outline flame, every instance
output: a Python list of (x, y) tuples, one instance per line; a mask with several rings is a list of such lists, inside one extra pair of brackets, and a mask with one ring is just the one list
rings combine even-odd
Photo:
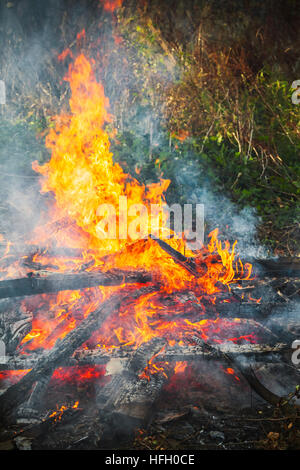
[(232, 375), (237, 382), (240, 382), (240, 378), (236, 375), (235, 370), (233, 368), (229, 368), (223, 369), (225, 368), (221, 367), (224, 372), (229, 375)]
[(257, 299), (253, 298), (250, 293), (249, 295), (248, 293), (248, 298), (249, 300), (258, 304), (261, 302), (262, 298), (263, 297), (261, 297)]
[[(68, 239), (68, 246), (76, 246), (83, 249), (95, 249), (98, 257), (104, 254), (115, 253), (127, 247), (130, 242), (126, 239), (106, 240), (102, 238), (101, 216), (97, 215), (100, 204), (111, 204), (115, 208), (119, 207), (120, 197), (127, 196), (128, 206), (135, 204), (146, 204), (150, 209), (150, 204), (157, 204), (161, 206), (163, 202), (162, 195), (169, 185), (169, 181), (163, 181), (159, 184), (153, 184), (146, 187), (140, 184), (132, 177), (124, 172), (118, 164), (113, 162), (108, 135), (103, 129), (105, 123), (111, 122), (111, 117), (107, 111), (109, 104), (104, 92), (102, 85), (97, 83), (90, 63), (84, 55), (80, 55), (70, 67), (68, 76), (64, 78), (70, 83), (72, 95), (70, 102), (71, 115), (61, 115), (57, 117), (55, 129), (51, 129), (46, 140), (46, 146), (53, 152), (50, 162), (40, 167), (35, 161), (33, 168), (44, 176), (42, 187), (42, 192), (54, 191), (56, 200), (56, 214), (61, 218), (77, 222), (73, 228), (73, 240)], [(65, 230), (62, 236), (64, 240), (59, 240), (58, 235), (56, 241), (66, 243), (66, 235)], [(135, 253), (131, 258), (132, 263)], [(117, 216), (122, 217), (119, 212)]]
[(103, 3), (104, 10), (109, 12), (112, 13), (118, 8), (120, 8), (122, 5), (123, 0), (100, 0), (100, 3)]
[(66, 59), (67, 56), (70, 56), (72, 59), (73, 57), (72, 51), (68, 48), (66, 49), (62, 52), (62, 53), (58, 55), (58, 60), (62, 62)]
[[(168, 244), (179, 252), (194, 260), (199, 276), (195, 276), (178, 263), (153, 240), (147, 237), (153, 230), (145, 216), (140, 215), (140, 226), (146, 227), (145, 239), (134, 240), (126, 233), (113, 239), (103, 238), (103, 218), (99, 211), (100, 204), (115, 207), (118, 228), (124, 216), (120, 203), (126, 196), (128, 207), (142, 204), (150, 211), (151, 203), (163, 208), (166, 203), (165, 194), (170, 182), (164, 179), (146, 186), (124, 171), (118, 163), (114, 162), (110, 147), (110, 138), (104, 127), (113, 122), (109, 110), (109, 101), (105, 95), (103, 86), (96, 80), (92, 63), (84, 54), (80, 54), (70, 66), (65, 79), (71, 87), (70, 113), (63, 112), (53, 118), (54, 127), (50, 129), (46, 139), (46, 146), (51, 153), (51, 160), (43, 165), (34, 162), (33, 169), (41, 175), (41, 189), (43, 193), (52, 192), (56, 201), (49, 207), (48, 222), (36, 229), (30, 242), (45, 247), (32, 257), (31, 262), (62, 272), (86, 270), (106, 270), (117, 268), (129, 270), (143, 269), (152, 272), (156, 290), (126, 303), (105, 322), (100, 331), (95, 332), (84, 347), (115, 348), (125, 345), (136, 348), (155, 337), (164, 337), (170, 345), (175, 344), (184, 345), (186, 338), (196, 333), (205, 340), (209, 338), (216, 342), (229, 341), (256, 341), (253, 332), (243, 334), (237, 329), (238, 323), (217, 317), (213, 319), (204, 318), (207, 304), (215, 308), (217, 292), (230, 292), (230, 285), (244, 279), (250, 279), (252, 268), (250, 264), (243, 264), (236, 254), (236, 241), (231, 248), (229, 241), (222, 243), (218, 238), (218, 229), (213, 230), (209, 235), (209, 243), (196, 253), (188, 250), (183, 239), (171, 238), (167, 240)], [(23, 308), (34, 313), (31, 331), (26, 335), (19, 346), (19, 353), (27, 353), (38, 348), (51, 349), (58, 339), (62, 339), (114, 292), (127, 293), (136, 290), (136, 285), (105, 288), (96, 287), (79, 291), (42, 295), (23, 300)], [(165, 302), (169, 295), (182, 292), (193, 291), (196, 302), (181, 301), (174, 297), (169, 308)], [(152, 358), (141, 377), (148, 378), (151, 373), (165, 372), (165, 366), (158, 363)], [(104, 2), (104, 7), (110, 11), (121, 5), (121, 1)], [(55, 249), (73, 249), (73, 254), (55, 255)], [(5, 272), (5, 277), (11, 276), (18, 269), (12, 264)], [(164, 214), (156, 221), (164, 230), (166, 221)], [(186, 365), (179, 363), (175, 366), (175, 372), (184, 371)], [(61, 61), (71, 53), (67, 50), (59, 56)], [(4, 257), (9, 255), (10, 246), (8, 242)], [(66, 375), (56, 372), (62, 380), (67, 380)], [(81, 370), (80, 374), (86, 381), (89, 377)], [(84, 29), (78, 36), (78, 40), (85, 37)], [(134, 216), (128, 216), (128, 225), (134, 220)]]
[(81, 40), (86, 38), (86, 33), (84, 28), (82, 31), (77, 34), (77, 42), (78, 44)]
[(106, 370), (105, 366), (101, 365), (96, 366), (64, 367), (60, 367), (55, 370), (51, 379), (51, 383), (59, 382), (61, 381), (75, 384), (79, 384), (83, 382), (93, 382), (102, 379), (106, 382), (107, 378), (105, 375)]
[(187, 362), (185, 361), (177, 361), (174, 370), (175, 375), (176, 374), (181, 373), (185, 373), (183, 372), (185, 371), (187, 366)]
[(62, 416), (66, 410), (70, 409), (77, 409), (79, 404), (79, 401), (76, 401), (72, 407), (69, 407), (65, 405), (63, 405), (59, 408), (57, 404), (57, 410), (51, 413), (48, 417), (49, 418), (55, 418), (54, 421), (54, 422), (59, 421), (61, 420)]

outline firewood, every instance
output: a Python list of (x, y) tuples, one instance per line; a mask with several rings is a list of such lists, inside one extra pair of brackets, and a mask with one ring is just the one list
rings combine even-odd
[[(247, 261), (255, 266), (253, 267), (259, 267), (258, 272), (259, 277), (264, 277), (268, 275), (272, 275), (275, 277), (281, 277), (285, 276), (294, 277), (300, 277), (300, 258), (280, 258), (272, 260), (268, 259), (260, 259), (252, 257)], [(187, 257), (173, 248), (166, 242), (149, 234), (149, 238), (153, 239), (166, 252), (179, 264), (186, 269), (192, 274), (197, 277), (201, 276), (206, 272), (207, 268), (205, 261), (196, 264), (195, 258)], [(217, 258), (212, 261), (217, 263)], [(220, 258), (219, 262), (221, 262)]]
[(237, 367), (252, 389), (261, 397), (268, 403), (276, 407), (281, 406), (283, 411), (288, 414), (294, 414), (296, 409), (300, 411), (300, 406), (295, 404), (294, 406), (289, 403), (286, 399), (277, 395), (265, 387), (258, 379), (255, 373), (251, 364), (244, 363), (238, 360)]
[[(167, 243), (160, 239), (151, 235), (149, 235), (149, 239), (150, 238), (156, 242), (164, 251), (170, 255), (177, 264), (179, 264), (188, 271), (196, 277), (199, 277), (202, 273), (198, 271), (195, 262), (193, 258), (189, 258), (183, 255), (179, 252), (173, 248)], [(205, 264), (203, 264), (203, 269), (206, 271), (207, 268)]]
[(137, 380), (140, 381), (139, 374), (142, 373), (151, 358), (161, 350), (165, 344), (165, 340), (161, 338), (155, 338), (149, 342), (145, 343), (136, 350), (132, 352), (123, 368), (122, 372), (114, 375), (112, 379), (101, 391), (97, 399), (97, 402), (101, 409), (108, 410), (115, 408), (116, 404), (123, 402), (123, 397), (125, 396), (135, 387)]
[(277, 259), (257, 259), (256, 261), (262, 266), (264, 271), (263, 274), (265, 275), (267, 274), (272, 275), (279, 277), (283, 276), (296, 277), (300, 277), (300, 258), (284, 258), (282, 257)]
[(105, 440), (114, 437), (129, 437), (137, 427), (143, 426), (147, 426), (151, 413), (153, 405), (161, 390), (168, 378), (161, 374), (156, 374), (148, 380), (139, 376), (143, 371), (151, 358), (162, 350), (166, 340), (160, 338), (156, 338), (144, 344), (131, 355), (121, 373), (114, 375), (112, 379), (100, 392), (97, 397), (97, 404), (100, 410), (100, 418), (102, 415), (104, 424), (103, 431), (103, 439)]
[[(198, 336), (194, 336), (192, 339), (198, 344), (203, 346), (208, 351), (214, 350), (221, 360), (221, 358), (225, 359), (227, 363), (238, 370), (253, 390), (268, 403), (274, 406), (278, 406), (282, 404), (283, 410), (288, 413), (293, 413), (294, 409), (292, 406), (281, 397), (275, 394), (269, 390), (260, 382), (256, 376), (251, 363), (249, 361), (245, 361), (242, 356), (235, 357), (230, 353), (222, 351), (219, 346), (206, 343), (200, 338)], [(296, 405), (297, 409), (300, 409), (299, 405)]]
[(32, 391), (28, 400), (19, 407), (16, 412), (18, 422), (26, 423), (27, 421), (32, 422), (33, 419), (39, 420), (42, 401), (44, 395), (53, 373), (49, 373), (51, 374), (46, 375), (34, 384)]
[(124, 283), (146, 283), (151, 281), (151, 276), (147, 273), (138, 271), (134, 272), (112, 270), (105, 272), (89, 272), (56, 274), (46, 274), (42, 276), (35, 275), (17, 279), (12, 279), (0, 281), (0, 298), (18, 297), (32, 295), (69, 290), (76, 290), (91, 287), (100, 286), (107, 286), (120, 285)]
[[(13, 243), (5, 257), (4, 254), (7, 244), (0, 244), (0, 263), (1, 269), (5, 269), (9, 266), (18, 261), (22, 265), (33, 270), (47, 269), (47, 266), (55, 266), (55, 258), (80, 258), (84, 259), (82, 250), (65, 247), (41, 247), (31, 244), (17, 243)], [(53, 264), (43, 264), (32, 261), (37, 254), (42, 260), (43, 254), (48, 258), (53, 258)]]
[[(76, 350), (71, 357), (64, 360), (58, 365), (60, 367), (83, 366), (88, 365), (93, 366), (98, 365), (107, 364), (112, 360), (120, 361), (122, 364), (131, 355), (132, 351), (126, 347), (122, 348), (113, 348), (110, 353), (105, 349), (94, 349), (90, 350), (82, 349)], [(264, 361), (276, 361), (276, 356), (291, 352), (289, 345), (284, 343), (277, 343), (273, 345), (265, 344), (254, 344), (248, 343), (241, 345), (236, 344), (232, 342), (227, 342), (219, 345), (219, 349), (223, 352), (232, 354), (234, 356), (240, 355), (251, 356), (257, 358), (263, 357)], [(168, 347), (152, 362), (161, 361), (194, 361), (200, 358), (211, 359), (216, 359), (220, 355), (214, 350), (208, 350), (199, 344), (195, 345), (186, 344), (188, 345)], [(38, 356), (35, 352), (30, 355), (11, 356), (6, 363), (0, 364), (0, 370), (24, 370), (33, 368), (36, 364), (38, 360)], [(280, 355), (277, 359), (281, 360)]]
[(3, 419), (12, 412), (14, 408), (24, 402), (34, 383), (43, 377), (52, 373), (66, 358), (70, 357), (79, 346), (89, 339), (91, 335), (95, 330), (99, 329), (108, 316), (113, 312), (117, 310), (126, 299), (133, 300), (146, 293), (151, 292), (151, 288), (144, 287), (133, 292), (129, 291), (116, 294), (104, 301), (100, 307), (86, 317), (77, 328), (73, 330), (62, 340), (57, 340), (55, 345), (52, 350), (42, 355), (38, 360), (36, 364), (18, 383), (11, 386), (0, 398), (0, 415)]

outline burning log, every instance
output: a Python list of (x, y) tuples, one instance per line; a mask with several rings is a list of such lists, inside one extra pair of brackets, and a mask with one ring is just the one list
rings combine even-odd
[(34, 385), (32, 391), (28, 400), (17, 409), (17, 413), (18, 421), (24, 423), (28, 421), (31, 422), (35, 420), (39, 421), (41, 405), (41, 401), (53, 374), (51, 373), (43, 377), (38, 381)]
[(142, 345), (139, 349), (135, 351), (127, 361), (125, 366), (121, 373), (114, 375), (111, 381), (99, 393), (97, 399), (97, 403), (100, 409), (100, 416), (102, 415), (104, 423), (103, 432), (103, 438), (104, 440), (116, 437), (130, 436), (137, 427), (144, 426), (148, 423), (153, 405), (167, 379), (163, 374), (154, 374), (149, 381), (145, 378), (141, 378), (140, 375), (146, 367), (150, 359), (161, 351), (165, 343), (164, 339), (156, 338), (151, 341)]
[[(183, 255), (168, 244), (162, 240), (158, 238), (151, 235), (149, 235), (149, 238), (153, 239), (161, 248), (173, 258), (175, 262), (179, 264), (196, 277), (198, 277), (202, 274), (197, 270), (196, 264), (193, 258), (189, 258)], [(206, 270), (207, 268), (204, 262), (202, 266)]]
[(46, 254), (47, 256), (66, 257), (82, 257), (82, 250), (74, 248), (66, 247), (60, 247), (51, 245), (51, 247), (44, 246), (40, 246), (32, 243), (28, 244), (24, 242), (12, 242), (9, 250), (7, 248), (9, 242), (0, 242), (0, 250), (4, 251), (8, 250), (8, 254), (4, 256), (15, 256), (17, 260), (24, 256), (28, 256), (28, 257), (40, 254)]
[(146, 283), (152, 280), (151, 275), (144, 272), (111, 271), (107, 272), (98, 272), (92, 273), (90, 272), (58, 274), (46, 274), (42, 276), (32, 275), (24, 278), (0, 281), (0, 298), (16, 297), (41, 294), (66, 290), (76, 290), (91, 287), (100, 286), (109, 286), (120, 285), (124, 283)]
[(15, 243), (15, 242), (10, 245), (9, 243), (3, 244), (0, 243), (0, 265), (3, 270), (15, 262), (19, 262), (24, 266), (33, 270), (40, 270), (49, 268), (58, 269), (58, 267), (54, 264), (42, 264), (32, 261), (37, 256), (43, 257), (44, 255), (48, 258), (83, 258), (83, 251), (78, 249), (66, 247), (59, 247), (55, 246), (49, 247), (39, 247), (38, 245), (21, 243)]
[[(91, 366), (107, 364), (111, 361), (117, 361), (121, 363), (128, 360), (131, 353), (127, 348), (114, 349), (109, 353), (105, 350), (101, 349), (89, 350), (84, 349), (76, 351), (71, 357), (64, 360), (57, 366), (61, 367), (82, 366), (88, 365)], [(249, 343), (240, 345), (231, 342), (227, 342), (219, 345), (219, 350), (226, 354), (230, 354), (234, 356), (243, 355), (258, 358), (263, 357), (265, 361), (271, 360), (276, 361), (276, 355), (280, 355), (278, 361), (282, 354), (291, 353), (289, 345), (284, 343), (277, 343), (273, 345), (265, 344), (253, 344)], [(211, 359), (215, 359), (220, 357), (219, 352), (215, 350), (207, 350), (207, 348), (200, 344), (194, 345), (190, 345), (167, 347), (158, 357), (153, 360), (153, 364), (156, 360), (169, 362), (176, 361), (195, 361), (200, 358)], [(0, 370), (25, 370), (33, 368), (36, 364), (38, 359), (35, 354), (29, 356), (23, 355), (9, 358), (5, 364), (0, 364)]]
[[(70, 357), (79, 346), (90, 338), (91, 334), (97, 329), (99, 329), (108, 316), (120, 307), (121, 303), (124, 302), (125, 294), (123, 293), (122, 299), (119, 293), (106, 300), (101, 306), (84, 319), (78, 327), (70, 332), (64, 339), (57, 341), (53, 349), (39, 358), (36, 364), (18, 383), (11, 386), (0, 398), (0, 415), (3, 417), (10, 414), (14, 408), (24, 402), (34, 383), (42, 378), (51, 374), (66, 358)], [(151, 291), (151, 287), (138, 289), (129, 296), (131, 300)]]
[[(262, 259), (252, 258), (248, 260), (254, 265), (259, 265), (263, 267), (263, 276), (268, 276), (283, 277), (287, 276), (296, 278), (300, 276), (300, 258), (280, 258), (272, 260), (268, 259)], [(196, 264), (195, 259), (190, 257), (186, 257), (162, 240), (149, 234), (149, 238), (153, 239), (161, 248), (173, 258), (175, 262), (179, 264), (186, 269), (192, 274), (197, 277), (201, 276), (207, 269), (206, 263), (204, 261)], [(209, 262), (219, 262), (215, 259)]]

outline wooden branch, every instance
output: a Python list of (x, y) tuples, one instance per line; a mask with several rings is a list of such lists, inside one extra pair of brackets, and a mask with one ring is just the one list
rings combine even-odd
[[(92, 366), (106, 364), (113, 360), (122, 362), (127, 361), (133, 351), (127, 347), (113, 349), (108, 354), (107, 350), (100, 349), (86, 350), (84, 349), (75, 351), (73, 355), (69, 358), (64, 359), (59, 365), (59, 367), (82, 366), (88, 365)], [(219, 350), (223, 352), (235, 356), (240, 355), (251, 356), (257, 358), (263, 357), (264, 360), (268, 360), (268, 355), (271, 360), (275, 360), (274, 354), (282, 354), (290, 352), (290, 346), (284, 343), (277, 343), (273, 345), (263, 344), (253, 344), (249, 343), (241, 345), (238, 345), (232, 342), (228, 342), (219, 345)], [(193, 361), (201, 358), (210, 359), (215, 359), (219, 357), (219, 352), (212, 350), (208, 350), (204, 347), (199, 345), (190, 345), (167, 347), (158, 357), (153, 360), (153, 364), (157, 361)], [(30, 355), (21, 355), (9, 358), (5, 364), (0, 364), (0, 370), (24, 370), (33, 368), (36, 364), (38, 360), (38, 356), (34, 353)]]
[[(183, 255), (179, 252), (173, 248), (167, 243), (160, 239), (150, 234), (149, 238), (153, 240), (167, 253), (172, 257), (174, 261), (192, 274), (196, 277), (200, 277), (203, 273), (199, 272), (197, 269), (195, 262), (193, 258), (189, 258)], [(205, 264), (203, 264), (203, 269), (207, 270), (207, 268)]]
[(285, 399), (275, 394), (264, 386), (258, 379), (251, 365), (239, 361), (237, 367), (250, 386), (257, 394), (267, 402), (272, 405), (277, 407), (281, 406), (283, 411), (288, 414), (294, 414), (296, 409), (300, 411), (300, 405), (292, 405)]
[[(263, 269), (263, 276), (271, 275), (269, 276), (282, 277), (286, 276), (293, 277), (300, 277), (300, 258), (280, 258), (272, 260), (273, 259), (260, 259), (249, 257), (249, 262), (254, 265), (260, 265)], [(198, 277), (202, 275), (206, 272), (207, 268), (205, 261), (197, 265), (194, 258), (185, 256), (173, 248), (166, 242), (154, 236), (149, 235), (149, 238), (153, 239), (161, 248), (173, 258), (175, 262), (179, 264), (195, 276)]]
[[(283, 403), (283, 410), (288, 413), (293, 413), (294, 409), (289, 403), (285, 402), (283, 398), (275, 394), (269, 390), (260, 382), (256, 376), (252, 367), (252, 364), (243, 360), (243, 357), (239, 356), (235, 357), (230, 353), (222, 351), (219, 346), (214, 345), (206, 343), (200, 338), (198, 336), (194, 336), (193, 339), (196, 343), (203, 346), (208, 351), (212, 351), (214, 350), (221, 360), (221, 358), (225, 359), (227, 362), (238, 370), (247, 382), (252, 389), (261, 397), (270, 404), (274, 406), (278, 406)], [(299, 405), (296, 405), (297, 409), (300, 409)]]
[(143, 372), (149, 361), (153, 356), (160, 352), (165, 344), (165, 340), (161, 338), (156, 338), (140, 346), (140, 348), (133, 352), (120, 373), (113, 376), (111, 381), (101, 390), (97, 397), (97, 405), (100, 409), (100, 416), (103, 420), (103, 431), (102, 440), (108, 440), (117, 437), (122, 438), (131, 436), (138, 426), (147, 426), (152, 410), (153, 404), (160, 393), (161, 389), (168, 379), (162, 374), (154, 374), (149, 381), (145, 378), (140, 378), (139, 375)]
[(44, 376), (49, 375), (62, 363), (73, 354), (76, 349), (83, 343), (88, 340), (91, 335), (95, 330), (99, 329), (108, 316), (113, 312), (119, 309), (120, 305), (126, 300), (126, 294), (127, 294), (130, 301), (152, 290), (149, 286), (130, 293), (116, 294), (108, 299), (97, 309), (84, 319), (78, 327), (70, 332), (63, 340), (57, 340), (55, 345), (50, 352), (46, 352), (43, 356), (39, 358), (36, 364), (18, 383), (11, 386), (4, 394), (0, 396), (0, 416), (3, 418), (14, 410), (14, 408), (26, 400), (27, 396), (35, 382), (39, 380)]
[(18, 422), (24, 423), (28, 421), (30, 422), (34, 419), (39, 420), (40, 415), (40, 411), (42, 403), (42, 400), (47, 388), (52, 376), (52, 372), (48, 375), (43, 376), (40, 380), (36, 381), (34, 385), (31, 393), (29, 399), (18, 408), (16, 412), (18, 418)]
[(137, 272), (118, 271), (117, 270), (106, 272), (91, 272), (56, 274), (48, 274), (41, 276), (29, 276), (24, 278), (7, 280), (0, 281), (0, 299), (4, 298), (24, 296), (55, 292), (66, 290), (76, 290), (91, 287), (100, 286), (109, 286), (120, 285), (124, 283), (146, 283), (152, 280), (151, 276), (148, 273), (136, 271)]
[(148, 364), (149, 360), (162, 349), (165, 344), (165, 340), (161, 338), (155, 338), (149, 342), (142, 344), (137, 350), (133, 351), (127, 360), (122, 370), (119, 374), (115, 374), (110, 382), (106, 386), (102, 388), (97, 398), (97, 403), (102, 410), (110, 411), (116, 408), (117, 404), (122, 404), (124, 400), (131, 400), (127, 396), (135, 386), (137, 381), (140, 381), (139, 374), (142, 373)]
[(264, 275), (268, 274), (277, 277), (287, 276), (290, 277), (300, 277), (300, 258), (289, 258), (267, 259), (257, 259), (256, 261), (263, 267), (264, 271)]

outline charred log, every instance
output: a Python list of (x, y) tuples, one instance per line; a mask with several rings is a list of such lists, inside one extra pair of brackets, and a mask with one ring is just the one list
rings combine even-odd
[[(201, 344), (208, 351), (214, 350), (220, 359), (225, 359), (228, 364), (236, 368), (241, 374), (247, 382), (252, 389), (263, 399), (270, 404), (274, 406), (278, 406), (282, 405), (283, 410), (288, 413), (293, 413), (294, 409), (289, 403), (285, 401), (283, 397), (278, 396), (266, 388), (258, 379), (255, 374), (251, 363), (245, 361), (243, 357), (239, 356), (235, 357), (230, 353), (222, 351), (218, 346), (209, 344), (204, 342), (201, 338), (195, 336), (192, 338), (197, 344)], [(296, 406), (298, 410), (300, 407)]]
[(264, 271), (264, 275), (273, 275), (279, 277), (283, 276), (296, 277), (300, 277), (300, 258), (280, 258), (276, 259), (259, 259), (255, 261), (262, 266)]
[(31, 422), (35, 419), (40, 422), (40, 413), (42, 400), (52, 376), (52, 372), (44, 377), (43, 377), (33, 385), (32, 391), (28, 400), (20, 406), (17, 410), (17, 414), (18, 422), (26, 423), (27, 421)]
[[(107, 364), (111, 361), (117, 361), (122, 364), (127, 361), (132, 352), (126, 348), (115, 348), (109, 353), (105, 350), (100, 349), (90, 350), (83, 349), (76, 351), (71, 357), (64, 360), (57, 366), (62, 367), (83, 366), (88, 365), (93, 366), (98, 365)], [(273, 345), (263, 344), (253, 344), (249, 343), (241, 345), (227, 342), (219, 345), (219, 350), (225, 353), (229, 353), (234, 356), (243, 355), (247, 357), (259, 358), (263, 357), (264, 361), (275, 361), (277, 356), (280, 361), (283, 354), (292, 354), (289, 344), (277, 343)], [(219, 351), (212, 349), (209, 350), (204, 346), (200, 344), (195, 345), (175, 346), (173, 347), (167, 346), (163, 352), (156, 358), (154, 358), (153, 363), (157, 361), (196, 361), (200, 358), (211, 359), (218, 359), (220, 356)], [(33, 368), (36, 364), (38, 360), (38, 356), (34, 353), (31, 355), (22, 355), (9, 358), (6, 363), (0, 364), (0, 370), (25, 370)]]
[[(300, 258), (280, 258), (272, 260), (268, 259), (262, 259), (252, 258), (248, 260), (255, 266), (259, 265), (259, 271), (263, 271), (263, 276), (271, 276), (280, 277), (287, 276), (296, 278), (300, 276)], [(207, 268), (205, 261), (196, 263), (194, 258), (184, 256), (184, 255), (173, 248), (167, 243), (157, 237), (150, 235), (149, 238), (155, 240), (163, 250), (171, 256), (174, 260), (176, 262), (186, 269), (192, 274), (197, 277), (201, 276), (206, 272)], [(212, 262), (221, 262), (221, 259), (215, 258)]]
[[(169, 244), (158, 238), (153, 236), (154, 235), (149, 235), (149, 238), (153, 239), (164, 251), (170, 255), (177, 264), (179, 264), (188, 271), (196, 277), (198, 277), (202, 274), (197, 270), (197, 268), (196, 264), (193, 258), (189, 258), (183, 255), (179, 252), (170, 246)], [(203, 264), (204, 273), (205, 272), (207, 268), (205, 264)]]
[(285, 413), (290, 414), (294, 414), (295, 410), (296, 409), (300, 410), (300, 406), (296, 405), (292, 406), (286, 399), (275, 394), (264, 386), (258, 379), (251, 365), (239, 361), (237, 365), (239, 370), (250, 386), (257, 394), (267, 402), (273, 406), (279, 407), (280, 406)]
[(47, 274), (42, 276), (32, 275), (24, 278), (0, 281), (0, 298), (16, 297), (41, 294), (66, 290), (76, 290), (91, 287), (100, 286), (109, 286), (120, 285), (124, 283), (146, 283), (151, 281), (151, 276), (143, 272), (110, 271), (108, 272), (84, 273), (61, 274)]
[(118, 437), (118, 438), (129, 437), (140, 426), (146, 426), (149, 420), (154, 403), (167, 379), (164, 375), (160, 374), (153, 375), (149, 381), (145, 378), (139, 377), (152, 357), (160, 352), (165, 344), (165, 340), (157, 338), (143, 345), (131, 355), (121, 373), (114, 375), (111, 381), (100, 392), (97, 398), (97, 402), (104, 424), (102, 437), (104, 441)]
[[(107, 317), (113, 312), (118, 309), (126, 297), (124, 293), (122, 299), (118, 293), (108, 299), (97, 309), (84, 319), (78, 327), (70, 332), (64, 339), (57, 341), (53, 349), (39, 358), (36, 364), (18, 383), (11, 386), (0, 398), (0, 415), (4, 417), (12, 412), (14, 408), (23, 403), (26, 399), (34, 383), (44, 377), (51, 374), (66, 358), (70, 357), (79, 346), (90, 338), (91, 334), (97, 329), (99, 329)], [(145, 293), (149, 292), (149, 288), (142, 288), (130, 294), (130, 300), (136, 298)]]

